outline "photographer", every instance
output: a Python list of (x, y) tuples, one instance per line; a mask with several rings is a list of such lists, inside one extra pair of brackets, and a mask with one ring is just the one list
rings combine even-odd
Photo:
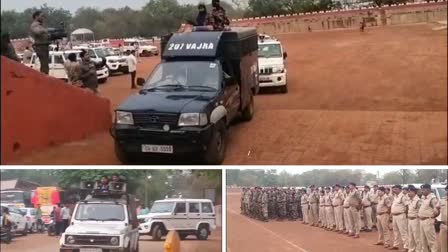
[(32, 37), (34, 41), (33, 48), (37, 55), (40, 61), (40, 70), (42, 73), (49, 74), (49, 51), (50, 39), (48, 29), (43, 26), (44, 16), (43, 11), (37, 11), (32, 14), (33, 21), (30, 27), (31, 38)]

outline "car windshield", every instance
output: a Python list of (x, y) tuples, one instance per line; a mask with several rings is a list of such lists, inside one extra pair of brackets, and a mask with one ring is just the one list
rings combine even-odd
[(105, 48), (104, 51), (105, 55), (108, 56), (114, 56), (116, 55), (115, 51), (111, 48)]
[(447, 193), (445, 189), (446, 188), (437, 188), (437, 190), (439, 194), (441, 199), (444, 198), (448, 197), (447, 196)]
[(280, 44), (265, 44), (263, 45), (259, 45), (258, 48), (258, 57), (270, 58), (271, 57), (282, 57), (281, 49)]
[(94, 50), (96, 54), (99, 58), (103, 58), (107, 56), (108, 56), (106, 52), (103, 48), (98, 48), (94, 49)]
[(1, 202), (14, 203), (23, 203), (24, 201), (24, 193), (22, 192), (1, 192)]
[(158, 65), (149, 78), (144, 88), (148, 89), (166, 87), (179, 87), (195, 89), (196, 88), (210, 90), (215, 90), (219, 89), (220, 85), (219, 65), (217, 63), (210, 61), (179, 61), (177, 62), (165, 62)]
[(76, 220), (85, 221), (85, 220), (96, 221), (125, 221), (125, 211), (123, 205), (115, 204), (93, 204), (80, 204), (77, 209), (75, 217)]
[(174, 205), (174, 202), (155, 202), (151, 208), (150, 213), (171, 213), (173, 209)]

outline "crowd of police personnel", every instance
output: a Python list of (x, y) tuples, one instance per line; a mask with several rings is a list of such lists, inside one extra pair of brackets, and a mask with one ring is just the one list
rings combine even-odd
[(241, 213), (252, 218), (263, 221), (276, 220), (280, 221), (287, 220), (294, 221), (300, 219), (303, 224), (319, 227), (355, 238), (360, 238), (360, 231), (371, 232), (374, 227), (378, 233), (378, 241), (374, 244), (398, 251), (401, 237), (404, 251), (413, 252), (438, 252), (438, 247), (434, 223), (437, 216), (442, 212), (442, 218), (440, 246), (442, 252), (447, 252), (447, 199), (438, 200), (436, 196), (431, 190), (431, 185), (425, 184), (419, 189), (410, 184), (406, 189), (399, 185), (388, 188), (376, 185), (371, 188), (367, 185), (360, 191), (353, 182), (348, 186), (344, 187), (337, 184), (332, 187), (317, 187), (313, 185), (306, 189), (267, 187), (261, 187), (243, 188), (241, 198)]

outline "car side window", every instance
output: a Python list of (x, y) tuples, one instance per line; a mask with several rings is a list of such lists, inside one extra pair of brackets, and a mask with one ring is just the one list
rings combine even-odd
[(176, 204), (175, 213), (186, 213), (186, 203), (178, 203)]
[(199, 203), (189, 203), (189, 213), (199, 213)]
[(202, 213), (211, 213), (213, 212), (212, 209), (211, 203), (202, 203)]

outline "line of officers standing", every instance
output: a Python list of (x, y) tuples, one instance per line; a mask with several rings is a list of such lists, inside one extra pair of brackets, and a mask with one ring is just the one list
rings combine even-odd
[[(374, 227), (378, 230), (378, 241), (374, 244), (393, 250), (399, 250), (400, 237), (403, 244), (403, 251), (412, 252), (438, 252), (438, 244), (434, 223), (437, 216), (442, 212), (442, 221), (440, 235), (440, 252), (447, 252), (447, 198), (440, 202), (431, 190), (431, 185), (427, 184), (421, 186), (421, 190), (411, 185), (403, 189), (401, 185), (395, 185), (391, 189), (375, 185), (372, 189), (366, 185), (363, 190), (359, 190), (353, 182), (348, 187), (342, 187), (338, 184), (332, 187), (317, 188), (313, 185), (306, 189), (263, 187), (243, 188), (241, 198), (241, 213), (255, 219), (267, 221), (274, 219), (280, 221), (287, 219), (293, 221), (301, 219), (303, 224), (319, 227), (355, 238), (360, 238), (360, 231), (371, 232)], [(392, 235), (389, 229), (392, 223)]]

